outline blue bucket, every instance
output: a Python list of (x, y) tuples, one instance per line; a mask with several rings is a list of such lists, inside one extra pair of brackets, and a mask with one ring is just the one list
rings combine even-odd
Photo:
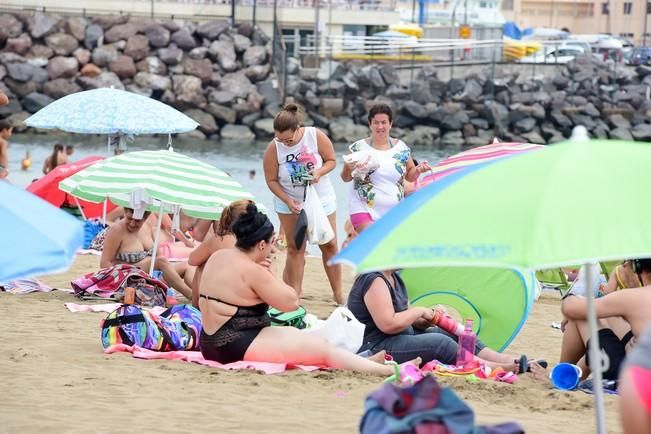
[(550, 378), (553, 386), (558, 389), (563, 390), (573, 390), (577, 388), (582, 374), (582, 369), (573, 364), (567, 363), (560, 363), (553, 368), (550, 374)]

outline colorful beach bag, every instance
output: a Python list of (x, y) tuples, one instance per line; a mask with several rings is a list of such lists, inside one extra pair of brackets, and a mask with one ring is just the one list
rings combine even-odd
[(101, 325), (101, 333), (102, 347), (107, 348), (116, 344), (134, 345), (155, 351), (199, 350), (199, 335), (201, 328), (201, 317), (199, 311), (192, 306), (183, 304), (171, 307), (159, 315), (134, 305), (122, 305), (108, 315)]

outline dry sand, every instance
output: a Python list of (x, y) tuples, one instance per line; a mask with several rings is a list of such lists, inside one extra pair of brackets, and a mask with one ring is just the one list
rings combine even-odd
[[(61, 432), (69, 433), (110, 432), (179, 432), (312, 433), (331, 432), (352, 433), (358, 430), (365, 396), (381, 384), (380, 378), (344, 372), (323, 371), (312, 373), (293, 371), (278, 375), (264, 375), (249, 371), (225, 371), (183, 362), (137, 360), (126, 354), (104, 355), (99, 338), (99, 324), (105, 313), (70, 313), (62, 303), (78, 300), (65, 292), (54, 292), (19, 296), (0, 292), (0, 370), (4, 385), (0, 400), (0, 433)], [(528, 433), (590, 433), (595, 431), (592, 396), (579, 392), (556, 392), (547, 385), (524, 375), (513, 385), (491, 382), (469, 383), (462, 379), (443, 378), (440, 382), (452, 386), (474, 409), (479, 423), (494, 423), (513, 420), (520, 422)], [(557, 362), (562, 334), (549, 326), (559, 319), (559, 300), (556, 294), (546, 293), (536, 304), (523, 330), (507, 351), (521, 353)], [(329, 289), (319, 259), (310, 258), (306, 269), (304, 303), (309, 312), (325, 318), (332, 310)], [(70, 280), (96, 268), (98, 257), (81, 256), (67, 273), (41, 278), (54, 287), (69, 288)], [(618, 397), (606, 396), (608, 432), (621, 432), (618, 419)], [(345, 270), (345, 284), (350, 288), (351, 272)]]

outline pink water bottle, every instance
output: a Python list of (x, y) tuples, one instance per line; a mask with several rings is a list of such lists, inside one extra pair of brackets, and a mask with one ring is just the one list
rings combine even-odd
[(434, 312), (434, 316), (432, 320), (432, 324), (436, 325), (441, 329), (453, 335), (459, 336), (463, 333), (464, 329), (463, 325), (459, 324), (455, 319), (448, 314), (443, 307), (437, 306)]
[(458, 338), (458, 349), (456, 361), (456, 366), (463, 366), (473, 362), (476, 340), (476, 336), (473, 331), (473, 319), (466, 319), (464, 330)]

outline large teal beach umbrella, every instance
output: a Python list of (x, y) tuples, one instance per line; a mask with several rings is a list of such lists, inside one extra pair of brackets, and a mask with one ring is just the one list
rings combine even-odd
[[(639, 257), (651, 257), (651, 202), (646, 199), (651, 181), (651, 146), (640, 142), (580, 140), (563, 143), (480, 166), (471, 171), (459, 172), (418, 191), (365, 231), (335, 258), (335, 262), (352, 263), (359, 272), (400, 268), (436, 267), (445, 266), (500, 268), (529, 271), (583, 263)], [(600, 433), (605, 432), (602, 389), (596, 387), (597, 428)], [(588, 291), (589, 321), (593, 342), (598, 342), (592, 293)], [(627, 205), (626, 210), (603, 208), (603, 197), (616, 198)], [(592, 360), (599, 360), (598, 345), (590, 347)], [(595, 384), (601, 384), (601, 372), (598, 368), (594, 370)]]

